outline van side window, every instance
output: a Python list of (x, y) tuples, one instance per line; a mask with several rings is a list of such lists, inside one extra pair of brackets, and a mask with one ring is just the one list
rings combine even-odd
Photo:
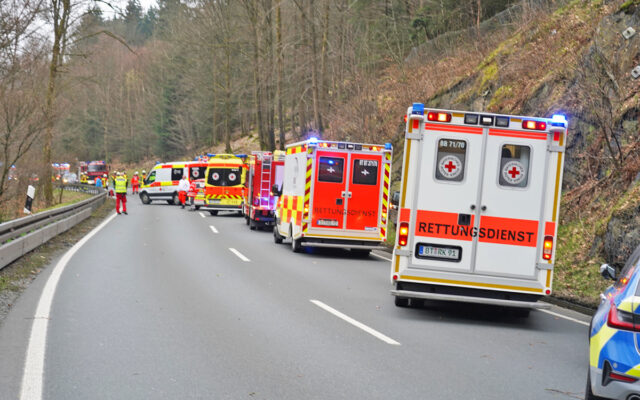
[(319, 164), (318, 181), (322, 182), (326, 182), (339, 183), (343, 182), (344, 160), (343, 158), (329, 157), (319, 157)]
[(508, 144), (502, 146), (501, 153), (499, 180), (499, 185), (506, 187), (516, 187), (523, 188), (527, 186), (528, 182), (530, 157), (531, 150), (529, 146), (514, 145)]
[(155, 182), (156, 175), (156, 171), (152, 171), (146, 178), (144, 182), (147, 185), (152, 183)]
[(467, 144), (466, 141), (450, 139), (440, 139), (438, 143), (437, 160), (435, 173), (435, 177), (437, 180), (453, 182), (459, 182), (463, 181), (465, 168)]
[(190, 168), (190, 180), (204, 179), (206, 171), (206, 167), (194, 167)]
[(171, 173), (171, 179), (172, 181), (176, 181), (181, 180), (184, 172), (184, 169), (182, 168), (172, 168)]
[(378, 160), (372, 160), (354, 159), (353, 165), (352, 180), (354, 184), (371, 185), (376, 185), (378, 176)]

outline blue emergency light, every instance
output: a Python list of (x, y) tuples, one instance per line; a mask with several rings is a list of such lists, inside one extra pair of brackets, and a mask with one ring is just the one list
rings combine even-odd
[(385, 143), (384, 146), (385, 150), (392, 150), (392, 144), (390, 143)]
[(412, 114), (424, 115), (424, 104), (420, 103), (413, 103), (412, 108)]
[(566, 124), (567, 122), (566, 118), (564, 115), (560, 114), (556, 114), (552, 116), (551, 122), (554, 123), (562, 123)]
[(314, 145), (314, 146), (318, 144), (318, 138), (316, 137), (310, 137), (309, 140), (309, 145)]
[(217, 155), (213, 153), (207, 153), (207, 156), (210, 157), (214, 157)]

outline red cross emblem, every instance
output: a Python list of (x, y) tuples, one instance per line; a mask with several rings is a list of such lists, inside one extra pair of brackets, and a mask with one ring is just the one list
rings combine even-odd
[(520, 172), (514, 165), (513, 168), (509, 171), (508, 172), (512, 177), (515, 181), (516, 177), (520, 174)]
[(454, 165), (452, 161), (449, 161), (449, 163), (443, 167), (448, 170), (449, 174), (450, 173), (455, 169), (457, 168), (456, 165)]

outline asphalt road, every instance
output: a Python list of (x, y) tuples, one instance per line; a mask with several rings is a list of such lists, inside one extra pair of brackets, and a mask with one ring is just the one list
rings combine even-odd
[[(60, 277), (48, 317), (41, 398), (46, 399), (503, 399), (560, 399), (583, 398), (587, 369), (587, 325), (534, 310), (528, 319), (517, 318), (499, 309), (458, 304), (429, 303), (421, 309), (397, 309), (389, 292), (389, 261), (379, 257), (358, 258), (345, 251), (331, 249), (295, 254), (287, 244), (274, 245), (271, 232), (250, 231), (242, 218), (224, 213), (216, 217), (163, 204), (143, 206), (136, 197), (129, 196), (129, 216), (117, 216), (75, 252)], [(0, 399), (19, 399), (26, 355), (39, 297), (54, 269), (52, 265), (24, 293), (0, 328)]]

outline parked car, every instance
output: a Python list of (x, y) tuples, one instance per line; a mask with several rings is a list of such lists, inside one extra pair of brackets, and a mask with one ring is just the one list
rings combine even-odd
[(74, 173), (65, 173), (62, 178), (63, 183), (66, 184), (73, 184), (78, 183), (78, 179), (76, 174)]
[(589, 345), (590, 349), (589, 368), (585, 398), (589, 400), (606, 399), (640, 400), (640, 245), (629, 258), (619, 274), (613, 266), (604, 263), (599, 269), (605, 279), (615, 280), (614, 284), (605, 290), (601, 297), (601, 302), (591, 322), (589, 332)]

